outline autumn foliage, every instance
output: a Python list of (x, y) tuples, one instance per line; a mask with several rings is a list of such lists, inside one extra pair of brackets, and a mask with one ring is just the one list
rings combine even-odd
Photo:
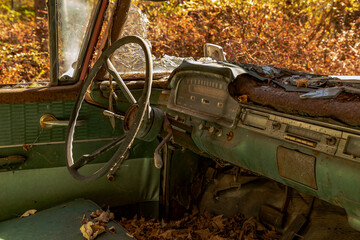
[(166, 54), (170, 55), (199, 57), (203, 56), (202, 46), (206, 43), (213, 43), (222, 46), (227, 54), (227, 60), (264, 65), (270, 65), (323, 74), (360, 75), (360, 3), (355, 0), (318, 0), (290, 0), (286, 1), (244, 0), (229, 1), (225, 0), (191, 0), (172, 3), (148, 3), (140, 2), (139, 6), (147, 13), (150, 19), (150, 30), (149, 34), (153, 48), (153, 53), (158, 57)]
[(35, 13), (29, 8), (21, 8), (16, 11), (11, 9), (6, 5), (0, 3), (0, 83), (6, 84), (20, 82), (45, 81), (49, 81), (49, 57), (47, 45), (47, 21), (44, 19), (35, 19)]
[[(214, 43), (222, 46), (227, 54), (227, 60), (248, 63), (264, 65), (273, 65), (298, 70), (323, 74), (360, 75), (360, 3), (356, 0), (289, 0), (285, 1), (265, 0), (176, 0), (168, 2), (154, 2), (142, 1), (134, 2), (149, 16), (150, 24), (148, 35), (152, 45), (153, 54), (158, 58), (164, 55), (187, 56), (198, 58), (203, 57), (203, 50), (202, 46), (206, 43)], [(31, 6), (11, 10), (7, 0), (1, 0), (0, 5), (0, 83), (43, 81), (49, 80), (49, 56), (47, 48), (47, 22), (43, 19), (35, 19), (34, 11)]]

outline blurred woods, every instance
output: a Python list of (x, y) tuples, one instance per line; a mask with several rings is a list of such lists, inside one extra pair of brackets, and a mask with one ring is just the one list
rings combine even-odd
[[(173, 0), (165, 2), (152, 2), (135, 0), (135, 2), (148, 16), (150, 23), (148, 36), (152, 44), (153, 54), (158, 58), (165, 54), (178, 56), (199, 58), (203, 56), (203, 50), (202, 46), (206, 43), (213, 43), (222, 46), (227, 54), (227, 60), (232, 61), (264, 65), (273, 65), (303, 71), (325, 74), (360, 75), (360, 2), (356, 0), (288, 0), (284, 1), (272, 0)], [(0, 83), (26, 82), (48, 80), (49, 76), (49, 59), (47, 47), (47, 26), (45, 6), (45, 0), (0, 0)]]
[(202, 46), (206, 43), (213, 43), (222, 46), (227, 55), (227, 60), (262, 65), (273, 65), (303, 71), (325, 74), (360, 75), (360, 0), (289, 0), (283, 1), (269, 0), (176, 0), (174, 2), (158, 3), (139, 2), (139, 6), (150, 18), (150, 36), (154, 54), (158, 57), (164, 54), (180, 56), (188, 56), (199, 57), (203, 56)]
[(48, 48), (48, 30), (46, 8), (45, 0), (0, 0), (0, 84), (16, 83), (21, 82), (21, 83), (39, 81), (48, 81), (50, 68)]

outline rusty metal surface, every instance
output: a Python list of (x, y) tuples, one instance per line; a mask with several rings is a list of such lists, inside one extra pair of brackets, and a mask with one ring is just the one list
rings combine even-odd
[(288, 149), (281, 146), (277, 147), (277, 163), (279, 175), (283, 177), (305, 185), (310, 187), (314, 189), (317, 189), (315, 170), (316, 157), (310, 155), (304, 154), (295, 150)]
[(287, 113), (303, 115), (303, 116), (322, 117), (327, 117), (335, 119), (350, 125), (356, 126), (360, 126), (360, 112), (356, 110), (360, 108), (360, 96), (357, 94), (341, 93), (337, 99), (299, 99), (302, 93), (294, 92), (287, 92), (280, 88), (275, 87), (271, 84), (258, 82), (247, 76), (241, 75), (228, 87), (231, 94), (236, 96), (247, 95), (249, 100), (249, 101), (266, 106), (271, 107), (279, 111)]
[(0, 90), (0, 104), (9, 104), (24, 103), (39, 102), (62, 101), (71, 100), (75, 100), (77, 95), (81, 88), (82, 82), (75, 83), (77, 84), (66, 86), (57, 86), (40, 88), (28, 89), (6, 89)]
[(79, 80), (81, 81), (85, 80), (89, 66), (89, 64), (95, 50), (96, 43), (98, 42), (98, 38), (100, 34), (101, 28), (103, 24), (103, 19), (108, 3), (108, 1), (104, 0), (102, 3), (100, 11), (94, 28), (93, 33), (90, 40), (89, 46), (87, 50), (85, 58), (84, 63), (82, 66), (82, 69)]
[[(114, 14), (111, 20), (112, 20), (111, 28), (110, 33), (111, 31), (110, 40), (111, 44), (110, 45), (114, 42), (119, 39), (123, 31), (128, 15), (131, 3), (131, 0), (118, 0), (116, 4), (117, 4)], [(106, 67), (102, 67), (99, 71), (95, 79), (103, 79), (105, 75), (106, 71)], [(109, 41), (104, 41), (101, 45), (104, 49), (108, 48), (109, 46)], [(109, 33), (110, 32), (105, 32), (105, 36), (107, 37)], [(101, 51), (98, 55), (99, 56), (101, 55)]]
[[(13, 104), (20, 103), (43, 102), (69, 100), (75, 100), (79, 91), (83, 83), (80, 81), (75, 84), (67, 86), (50, 86), (41, 88), (27, 89), (0, 89), (0, 104)], [(111, 33), (116, 35), (120, 29), (120, 25), (123, 25), (126, 19), (129, 6), (131, 1), (127, 0), (120, 2), (118, 7), (114, 18), (114, 22), (117, 21), (122, 22), (116, 24), (117, 27), (115, 31)], [(89, 49), (87, 56), (86, 62), (89, 62), (92, 55), (94, 51), (94, 46), (98, 40), (98, 36), (100, 32), (103, 17), (99, 16), (94, 32)], [(104, 1), (101, 11), (103, 15), (108, 1)], [(84, 66), (81, 78), (84, 78), (86, 74), (88, 68)], [(83, 65), (88, 67), (88, 64)], [(116, 40), (115, 36), (113, 39)]]

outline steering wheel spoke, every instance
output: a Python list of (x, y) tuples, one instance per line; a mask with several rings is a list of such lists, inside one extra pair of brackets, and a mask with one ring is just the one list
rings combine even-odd
[[(101, 177), (112, 169), (117, 168), (121, 165), (136, 136), (140, 129), (145, 116), (149, 108), (152, 80), (153, 68), (151, 55), (149, 46), (142, 38), (135, 36), (126, 36), (114, 42), (109, 48), (104, 51), (92, 68), (89, 73), (78, 96), (71, 114), (68, 126), (67, 135), (65, 143), (66, 147), (66, 163), (71, 176), (80, 181), (91, 181)], [(138, 109), (136, 113), (131, 118), (131, 125), (124, 135), (114, 140), (90, 154), (84, 155), (75, 162), (73, 158), (73, 142), (76, 122), (87, 91), (89, 87), (104, 63), (106, 63), (108, 71), (115, 80), (121, 89), (124, 95), (129, 101), (132, 106), (136, 105)], [(109, 59), (109, 58), (117, 49), (124, 45), (130, 43), (135, 43), (139, 45), (144, 52), (146, 63), (146, 72), (145, 83), (140, 97), (137, 102)], [(117, 146), (118, 148), (110, 159), (99, 169), (89, 175), (84, 176), (78, 172), (80, 168), (89, 163), (102, 154)], [(110, 111), (106, 111), (102, 114), (120, 118), (124, 117)]]
[(111, 59), (107, 59), (107, 67), (109, 72), (114, 79), (127, 99), (131, 104), (136, 104), (137, 102), (126, 85), (124, 81), (119, 74), (110, 60)]
[(99, 156), (106, 152), (110, 150), (121, 143), (124, 140), (125, 136), (126, 135), (124, 135), (119, 138), (114, 139), (114, 140), (100, 148), (90, 154), (86, 154), (82, 156), (81, 156), (73, 165), (69, 166), (75, 170), (79, 170), (78, 169), (91, 162)]

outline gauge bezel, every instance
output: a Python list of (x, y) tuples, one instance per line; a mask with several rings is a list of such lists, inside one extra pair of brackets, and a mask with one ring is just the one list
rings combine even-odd
[[(173, 76), (171, 84), (172, 88), (167, 106), (170, 109), (188, 115), (202, 119), (208, 121), (214, 122), (222, 126), (231, 127), (235, 126), (236, 119), (240, 111), (240, 105), (236, 104), (237, 108), (231, 118), (226, 117), (208, 113), (207, 112), (199, 111), (198, 109), (185, 107), (178, 104), (177, 103), (178, 96), (179, 92), (179, 87), (181, 82), (186, 79), (186, 76), (193, 76), (191, 77), (198, 76), (202, 79), (208, 79), (215, 78), (219, 81), (223, 82), (227, 85), (231, 82), (230, 78), (223, 75), (209, 72), (189, 70), (185, 70), (178, 72)], [(225, 101), (234, 101), (234, 103), (238, 103), (230, 95), (225, 86), (224, 90), (227, 94)]]

